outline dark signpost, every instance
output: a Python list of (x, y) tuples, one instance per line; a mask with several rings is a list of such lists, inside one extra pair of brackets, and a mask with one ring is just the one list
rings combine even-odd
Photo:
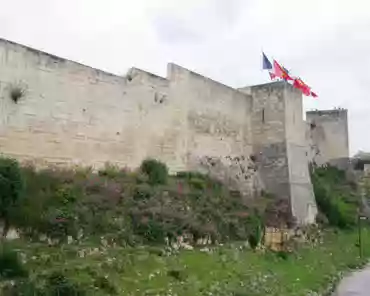
[(362, 236), (362, 220), (366, 220), (367, 219), (365, 215), (363, 215), (362, 211), (358, 210), (358, 239), (359, 253), (361, 260), (363, 257), (363, 253)]

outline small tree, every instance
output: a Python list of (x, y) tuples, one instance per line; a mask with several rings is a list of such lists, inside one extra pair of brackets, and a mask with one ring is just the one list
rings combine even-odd
[(20, 168), (18, 163), (16, 160), (8, 158), (0, 157), (0, 218), (4, 224), (2, 236), (5, 238), (7, 234), (11, 224), (11, 214), (21, 195), (23, 189), (23, 185)]

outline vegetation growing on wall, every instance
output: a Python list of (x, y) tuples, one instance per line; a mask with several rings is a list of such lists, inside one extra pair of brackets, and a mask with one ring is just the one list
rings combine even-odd
[(18, 103), (20, 99), (24, 96), (25, 92), (24, 88), (22, 86), (18, 84), (13, 84), (15, 85), (11, 85), (10, 92), (9, 94), (11, 99), (14, 103)]

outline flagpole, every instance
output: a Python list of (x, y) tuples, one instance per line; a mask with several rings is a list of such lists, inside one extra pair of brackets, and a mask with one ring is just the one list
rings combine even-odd
[(261, 66), (262, 74), (264, 72), (263, 65), (263, 55), (264, 53), (262, 45), (261, 47), (262, 61), (262, 68)]
[[(280, 77), (279, 81), (284, 80), (289, 84), (292, 85), (294, 86), (296, 81), (300, 81), (301, 83), (302, 84), (309, 89), (309, 94), (306, 94), (306, 96), (311, 96), (315, 98), (317, 97), (317, 94), (312, 91), (311, 87), (309, 87), (306, 83), (302, 81), (301, 77), (299, 76), (291, 75), (293, 74), (291, 70), (289, 70), (282, 65), (284, 64), (279, 63), (275, 60), (274, 56), (270, 56), (272, 57), (273, 64), (272, 68), (275, 69), (275, 63), (276, 63), (278, 68), (282, 68), (280, 69), (289, 77), (283, 78)], [(262, 56), (263, 58), (262, 69), (264, 69), (265, 61), (264, 59), (269, 59), (267, 58), (262, 46), (261, 47)], [(293, 82), (293, 84), (290, 84), (289, 81), (290, 80), (294, 81)], [(271, 64), (270, 60), (269, 63), (270, 64)]]

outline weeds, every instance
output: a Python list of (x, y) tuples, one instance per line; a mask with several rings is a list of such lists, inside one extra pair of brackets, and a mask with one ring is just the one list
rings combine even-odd
[(24, 96), (25, 92), (20, 86), (13, 86), (10, 91), (10, 97), (14, 103), (18, 103), (19, 100)]

